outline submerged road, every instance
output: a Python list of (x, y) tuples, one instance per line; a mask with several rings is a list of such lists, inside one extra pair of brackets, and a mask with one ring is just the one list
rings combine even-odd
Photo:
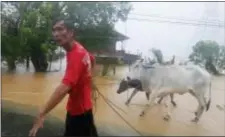
[[(225, 94), (225, 86), (224, 77), (213, 77), (212, 90), (212, 101), (210, 110), (204, 113), (198, 124), (191, 123), (190, 121), (194, 116), (193, 112), (197, 107), (197, 102), (190, 94), (182, 95), (175, 95), (175, 100), (178, 106), (173, 109), (172, 118), (168, 123), (162, 119), (163, 112), (162, 105), (155, 105), (144, 117), (140, 118), (139, 115), (147, 101), (144, 93), (138, 93), (133, 99), (129, 106), (124, 105), (127, 98), (127, 93), (119, 94), (119, 96), (116, 92), (118, 80), (121, 80), (128, 68), (124, 67), (118, 67), (116, 76), (112, 77), (96, 77), (95, 82), (103, 95), (113, 101), (118, 106), (122, 108), (126, 113), (126, 114), (117, 109), (120, 114), (138, 130), (144, 133), (144, 135), (163, 135), (167, 136), (172, 135), (199, 136), (224, 136), (225, 134), (224, 100)], [(27, 72), (25, 74), (24, 72), (12, 74), (2, 74), (2, 99), (11, 102), (34, 106), (38, 108), (46, 101), (57, 85), (60, 81), (63, 75), (63, 69), (62, 71), (45, 74), (39, 73), (35, 74)], [(97, 125), (102, 125), (108, 129), (109, 134), (116, 135), (137, 135), (137, 133), (130, 128), (103, 100), (101, 97), (97, 101), (97, 107), (95, 115), (95, 120)], [(65, 107), (66, 99), (64, 99), (62, 103), (57, 106), (50, 114), (61, 119), (65, 119)], [(54, 64), (52, 66), (54, 69)]]

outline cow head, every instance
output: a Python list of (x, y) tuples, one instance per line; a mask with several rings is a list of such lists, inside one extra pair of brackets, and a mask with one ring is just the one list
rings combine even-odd
[(129, 90), (129, 85), (128, 84), (131, 79), (129, 76), (127, 78), (122, 80), (119, 85), (119, 87), (117, 91), (118, 95), (119, 94), (127, 90), (128, 88)]
[(128, 76), (125, 81), (125, 79), (124, 79), (121, 81), (118, 89), (117, 92), (119, 94), (125, 91), (130, 88), (134, 88), (139, 91), (143, 91), (143, 88), (140, 80), (138, 79), (132, 79)]

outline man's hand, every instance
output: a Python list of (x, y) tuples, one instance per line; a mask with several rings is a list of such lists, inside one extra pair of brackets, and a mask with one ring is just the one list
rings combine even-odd
[(62, 101), (62, 100), (68, 92), (70, 89), (70, 87), (66, 85), (62, 84), (60, 84), (53, 93), (50, 98), (45, 105), (40, 113), (37, 117), (33, 125), (33, 127), (30, 131), (29, 136), (35, 136), (38, 130), (43, 127), (44, 118), (58, 103)]
[(29, 133), (29, 136), (31, 137), (35, 137), (37, 132), (38, 132), (39, 128), (43, 128), (44, 118), (44, 116), (40, 115), (38, 115), (34, 122), (33, 126)]

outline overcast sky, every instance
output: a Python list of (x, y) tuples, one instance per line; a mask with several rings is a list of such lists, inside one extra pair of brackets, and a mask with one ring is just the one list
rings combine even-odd
[[(125, 23), (119, 21), (116, 25), (116, 30), (128, 36), (130, 39), (125, 42), (125, 50), (133, 53), (137, 53), (137, 50), (141, 51), (144, 55), (148, 55), (148, 49), (152, 48), (156, 48), (161, 49), (165, 57), (170, 57), (175, 54), (178, 58), (186, 58), (190, 54), (192, 45), (201, 39), (204, 40), (214, 40), (220, 44), (225, 46), (224, 41), (225, 37), (224, 32), (224, 28), (207, 27), (207, 25), (201, 26), (195, 26), (165, 23), (152, 22), (146, 21), (129, 20)], [(141, 2), (132, 2), (133, 8), (128, 18), (136, 18), (156, 20), (165, 20), (165, 18), (154, 18), (147, 16), (133, 15), (137, 13), (140, 14), (157, 15), (165, 17), (174, 18), (182, 18), (190, 20), (219, 20), (224, 22), (225, 14), (224, 6), (225, 4), (221, 2), (220, 3), (212, 2), (209, 3), (201, 2)], [(120, 49), (120, 43), (117, 44), (117, 49)], [(125, 26), (127, 27), (127, 31), (125, 31)], [(177, 21), (176, 19), (171, 21)], [(217, 24), (214, 21), (213, 24)]]

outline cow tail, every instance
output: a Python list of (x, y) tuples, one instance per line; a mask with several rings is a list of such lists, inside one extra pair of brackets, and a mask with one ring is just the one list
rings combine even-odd
[(209, 99), (206, 105), (206, 111), (208, 111), (210, 107), (211, 101), (211, 82), (210, 80), (209, 91)]

